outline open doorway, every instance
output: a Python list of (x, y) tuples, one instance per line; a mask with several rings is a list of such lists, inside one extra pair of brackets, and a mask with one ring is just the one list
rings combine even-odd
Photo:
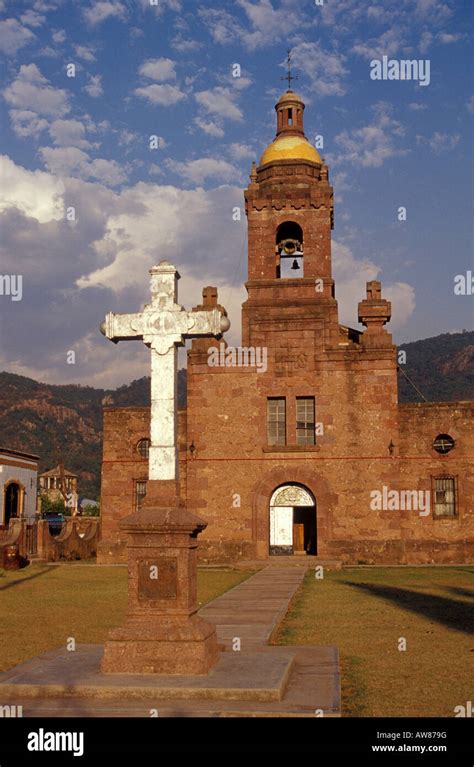
[(293, 553), (296, 555), (316, 555), (317, 548), (316, 533), (316, 518), (315, 507), (295, 507), (293, 510)]
[(10, 482), (5, 489), (4, 504), (4, 520), (3, 524), (8, 527), (10, 519), (20, 517), (20, 487), (18, 483), (14, 482)]
[(317, 554), (317, 532), (316, 503), (314, 497), (309, 489), (296, 483), (279, 486), (273, 493), (270, 501), (269, 550), (269, 555), (292, 555), (301, 556)]

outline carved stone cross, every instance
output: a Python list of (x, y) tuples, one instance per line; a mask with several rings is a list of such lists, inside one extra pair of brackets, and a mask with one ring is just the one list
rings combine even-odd
[(187, 311), (177, 303), (177, 282), (180, 276), (174, 266), (165, 260), (150, 269), (151, 281), (151, 303), (146, 305), (142, 313), (128, 314), (107, 314), (100, 331), (112, 341), (140, 339), (151, 349), (151, 426), (149, 456), (149, 480), (178, 480), (177, 409), (177, 347), (184, 345), (186, 338), (221, 336), (230, 326), (229, 320), (216, 308), (205, 311)]

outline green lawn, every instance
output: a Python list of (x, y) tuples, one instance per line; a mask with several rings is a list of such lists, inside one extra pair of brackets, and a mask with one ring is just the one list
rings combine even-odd
[[(474, 659), (474, 566), (454, 567), (386, 568), (349, 568), (336, 572), (327, 572), (322, 580), (316, 580), (314, 572), (308, 572), (305, 582), (295, 597), (290, 610), (274, 637), (274, 642), (282, 644), (296, 644), (337, 645), (341, 657), (343, 714), (347, 716), (434, 716), (453, 717), (455, 707), (473, 699)], [(398, 651), (399, 640), (406, 638), (406, 651)]]
[[(64, 564), (54, 565), (34, 564), (20, 571), (0, 571), (0, 672), (47, 650), (66, 644), (68, 637), (74, 637), (77, 643), (103, 643), (110, 628), (120, 625), (125, 615), (127, 595), (127, 567), (95, 566)], [(246, 579), (254, 573), (222, 569), (218, 570), (198, 570), (198, 601), (201, 606)]]

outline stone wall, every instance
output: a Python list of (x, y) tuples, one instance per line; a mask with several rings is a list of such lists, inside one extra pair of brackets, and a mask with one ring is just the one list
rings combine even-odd
[[(138, 441), (149, 438), (150, 432), (150, 410), (145, 407), (129, 407), (125, 408), (105, 407), (103, 415), (103, 457), (101, 483), (101, 501), (102, 535), (98, 550), (98, 562), (126, 562), (126, 536), (119, 528), (120, 521), (135, 511), (135, 485), (137, 481), (146, 481), (148, 476), (148, 461), (141, 456), (137, 449)], [(180, 448), (180, 468), (181, 490), (184, 499), (186, 491), (186, 410), (180, 410), (178, 420), (178, 437)]]

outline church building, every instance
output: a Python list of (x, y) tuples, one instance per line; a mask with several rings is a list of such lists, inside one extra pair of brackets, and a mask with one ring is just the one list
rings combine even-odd
[[(257, 167), (254, 162), (244, 200), (248, 224), (248, 261), (247, 298), (242, 307), (242, 347), (230, 349), (224, 339), (193, 339), (187, 355), (187, 407), (179, 411), (180, 495), (187, 508), (207, 522), (207, 529), (198, 537), (201, 562), (232, 562), (281, 556), (316, 557), (315, 561), (336, 560), (352, 564), (472, 562), (474, 533), (473, 402), (402, 404), (398, 403), (396, 348), (387, 329), (392, 310), (379, 281), (369, 281), (357, 309), (363, 332), (340, 324), (331, 261), (331, 233), (334, 217), (333, 194), (327, 165), (304, 135), (304, 102), (290, 89), (276, 103), (277, 130), (275, 140), (266, 148)], [(148, 407), (105, 407), (101, 505), (102, 531), (98, 562), (125, 562), (126, 535), (119, 529), (120, 520), (139, 509), (146, 495), (150, 418)], [(221, 308), (216, 287), (205, 287), (199, 309)]]

